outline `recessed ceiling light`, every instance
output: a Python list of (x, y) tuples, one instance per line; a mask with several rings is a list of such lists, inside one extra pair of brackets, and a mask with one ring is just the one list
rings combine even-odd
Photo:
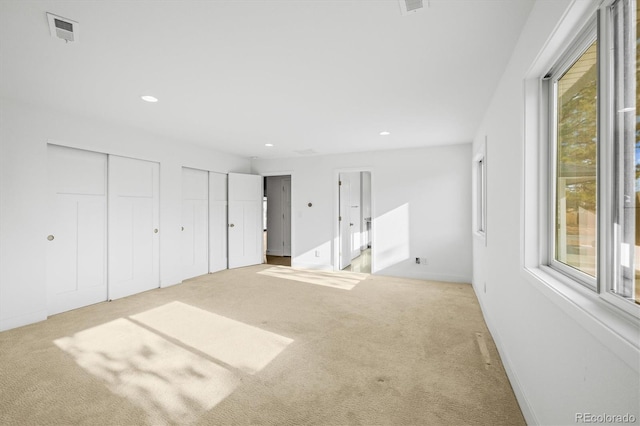
[(385, 136), (390, 135), (390, 132), (386, 131), (385, 131), (378, 133), (382, 136)]
[(274, 145), (270, 143), (266, 143), (265, 146), (266, 147), (273, 147)]
[(156, 97), (148, 95), (144, 95), (140, 98), (147, 102), (153, 103), (158, 102), (158, 99)]

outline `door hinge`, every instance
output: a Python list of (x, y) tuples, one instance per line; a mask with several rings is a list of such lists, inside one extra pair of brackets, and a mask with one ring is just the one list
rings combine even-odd
[(340, 215), (339, 217), (339, 221), (342, 221), (342, 217)]
[(340, 182), (339, 180), (339, 186), (343, 185), (342, 184), (341, 180)]

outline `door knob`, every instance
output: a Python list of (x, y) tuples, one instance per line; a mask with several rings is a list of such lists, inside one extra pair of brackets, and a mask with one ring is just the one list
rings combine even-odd
[(156, 233), (158, 233), (159, 232), (157, 228), (155, 228), (153, 232)]
[(228, 226), (230, 227), (234, 227), (235, 225), (233, 223)]
[(52, 241), (53, 241), (55, 237), (53, 236), (55, 235), (48, 235), (47, 240)]
[(350, 226), (354, 226), (354, 224), (352, 223), (350, 223)]
[(184, 231), (184, 226), (182, 226), (181, 229), (181, 231)]

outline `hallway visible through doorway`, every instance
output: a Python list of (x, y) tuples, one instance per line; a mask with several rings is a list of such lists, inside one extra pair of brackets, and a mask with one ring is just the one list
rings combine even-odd
[(349, 171), (338, 173), (338, 215), (337, 219), (338, 225), (338, 243), (335, 249), (338, 254), (337, 259), (338, 270), (357, 271), (371, 274), (372, 268), (372, 208), (371, 171)]
[(291, 175), (282, 175), (280, 176), (270, 176), (264, 177), (264, 195), (263, 202), (264, 214), (263, 218), (264, 224), (264, 251), (263, 262), (274, 265), (291, 266)]

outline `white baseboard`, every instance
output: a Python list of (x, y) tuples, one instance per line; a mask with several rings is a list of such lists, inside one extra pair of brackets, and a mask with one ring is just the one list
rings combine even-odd
[(41, 310), (32, 313), (26, 314), (21, 315), (8, 318), (0, 318), (0, 331), (4, 331), (38, 322), (43, 321), (47, 319), (47, 310)]
[(529, 425), (538, 425), (540, 424), (534, 411), (529, 402), (516, 372), (512, 368), (509, 356), (498, 331), (493, 325), (492, 321), (486, 310), (482, 300), (478, 295), (477, 289), (474, 283), (472, 287), (477, 298), (486, 324), (493, 339), (500, 356), (504, 368), (526, 422)]

